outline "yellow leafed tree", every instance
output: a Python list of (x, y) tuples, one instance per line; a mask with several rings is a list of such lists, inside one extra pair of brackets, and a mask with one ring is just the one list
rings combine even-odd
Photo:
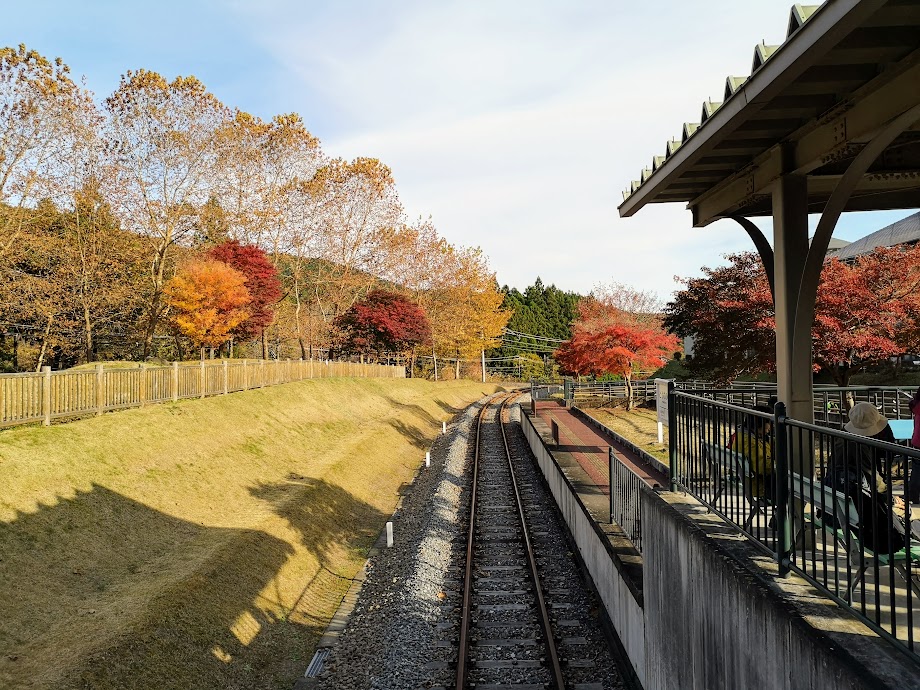
[[(435, 350), (443, 356), (455, 357), (459, 359), (477, 359), (481, 351), (497, 346), (500, 335), (511, 315), (509, 311), (501, 309), (503, 295), (499, 292), (494, 273), (490, 271), (487, 259), (480, 249), (457, 249), (448, 245), (442, 252), (437, 284), (424, 293), (423, 302), (431, 322)], [(456, 368), (459, 374), (459, 361)]]

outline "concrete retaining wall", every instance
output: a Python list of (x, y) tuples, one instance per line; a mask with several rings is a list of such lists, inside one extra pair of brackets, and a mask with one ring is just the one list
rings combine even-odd
[(522, 414), (522, 428), (541, 470), (562, 513), (581, 556), (637, 676), (640, 682), (645, 686), (645, 618), (641, 606), (628, 582), (620, 575), (610, 538), (601, 529), (585, 507), (550, 453), (538, 428), (542, 427), (543, 434), (548, 434), (545, 423)]

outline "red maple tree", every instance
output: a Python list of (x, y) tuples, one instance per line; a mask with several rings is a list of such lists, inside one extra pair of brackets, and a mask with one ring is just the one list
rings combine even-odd
[(277, 270), (262, 249), (253, 245), (244, 245), (235, 240), (229, 240), (211, 248), (206, 254), (209, 259), (223, 262), (243, 274), (246, 278), (245, 285), (252, 299), (247, 308), (251, 315), (232, 331), (233, 335), (242, 339), (258, 338), (273, 321), (274, 315), (273, 305), (277, 303), (282, 295), (281, 284)]
[(691, 336), (694, 340), (692, 358), (685, 361), (685, 366), (695, 375), (722, 383), (744, 375), (752, 375), (775, 370), (775, 325), (773, 300), (762, 264), (756, 253), (748, 252), (727, 255), (728, 265), (715, 268), (704, 267), (700, 278), (680, 279), (685, 285), (664, 308), (663, 328), (683, 338)]
[[(827, 370), (839, 386), (847, 386), (853, 373), (889, 357), (918, 350), (920, 340), (920, 244), (912, 247), (881, 248), (848, 264), (832, 258), (825, 262), (818, 289), (814, 324), (812, 329), (814, 368)], [(724, 381), (743, 375), (752, 375), (775, 370), (775, 321), (772, 299), (762, 265), (754, 253), (728, 255), (730, 265), (716, 269), (704, 268), (704, 277), (684, 280), (686, 286), (665, 309), (664, 326), (677, 335), (694, 337), (694, 355), (687, 365), (693, 373)]]
[(616, 286), (616, 292), (601, 299), (587, 298), (578, 304), (579, 317), (573, 325), (573, 336), (554, 353), (554, 358), (564, 371), (578, 375), (596, 375), (615, 374), (623, 377), (627, 393), (627, 411), (635, 406), (632, 391), (633, 374), (642, 369), (657, 368), (664, 364), (678, 346), (677, 337), (662, 330), (658, 316), (655, 312), (628, 311), (617, 305), (641, 303), (635, 297), (648, 297), (622, 286)]
[(383, 352), (402, 353), (431, 339), (431, 329), (425, 312), (417, 305), (401, 294), (379, 289), (370, 292), (364, 300), (356, 303), (333, 322), (337, 332), (336, 347), (345, 354), (375, 354), (379, 357)]

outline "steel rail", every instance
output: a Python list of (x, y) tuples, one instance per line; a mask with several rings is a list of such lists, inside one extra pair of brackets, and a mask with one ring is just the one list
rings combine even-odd
[(517, 506), (522, 528), (530, 574), (538, 606), (541, 627), (543, 630), (548, 660), (553, 681), (553, 687), (557, 690), (564, 690), (565, 686), (559, 657), (550, 623), (549, 615), (544, 596), (524, 510), (513, 465), (502, 415), (508, 403), (514, 398), (519, 397), (519, 393), (504, 400), (498, 412), (498, 420)]
[(477, 495), (481, 430), (484, 417), (491, 402), (490, 400), (481, 408), (477, 421), (474, 454), (472, 488), (470, 503), (470, 516), (467, 542), (464, 581), (464, 589), (461, 610), (461, 621), (455, 689), (460, 690), (467, 687), (467, 660), (469, 645), (469, 630), (471, 619), (473, 548), (475, 538)]
[[(503, 419), (503, 414), (508, 404), (522, 394), (518, 392), (506, 396), (501, 402), (498, 412), (498, 421), (521, 525), (530, 578), (534, 589), (540, 623), (543, 632), (552, 680), (552, 687), (558, 690), (564, 690), (565, 686), (559, 657), (552, 630), (529, 532), (513, 466), (511, 454)], [(467, 687), (467, 660), (469, 645), (469, 629), (471, 618), (472, 576), (473, 551), (477, 513), (477, 490), (480, 450), (481, 426), (491, 402), (482, 407), (477, 422), (470, 515), (470, 524), (468, 533), (463, 598), (461, 612), (461, 624), (455, 689), (462, 690)]]

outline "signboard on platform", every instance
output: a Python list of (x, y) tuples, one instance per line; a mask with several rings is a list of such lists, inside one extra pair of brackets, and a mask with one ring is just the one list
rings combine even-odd
[(656, 389), (656, 399), (657, 419), (658, 423), (667, 426), (668, 422), (668, 393), (669, 385), (673, 379), (655, 379)]
[(663, 428), (668, 425), (668, 391), (673, 379), (663, 379), (655, 378), (657, 421), (658, 442), (663, 443), (664, 439), (663, 432)]

